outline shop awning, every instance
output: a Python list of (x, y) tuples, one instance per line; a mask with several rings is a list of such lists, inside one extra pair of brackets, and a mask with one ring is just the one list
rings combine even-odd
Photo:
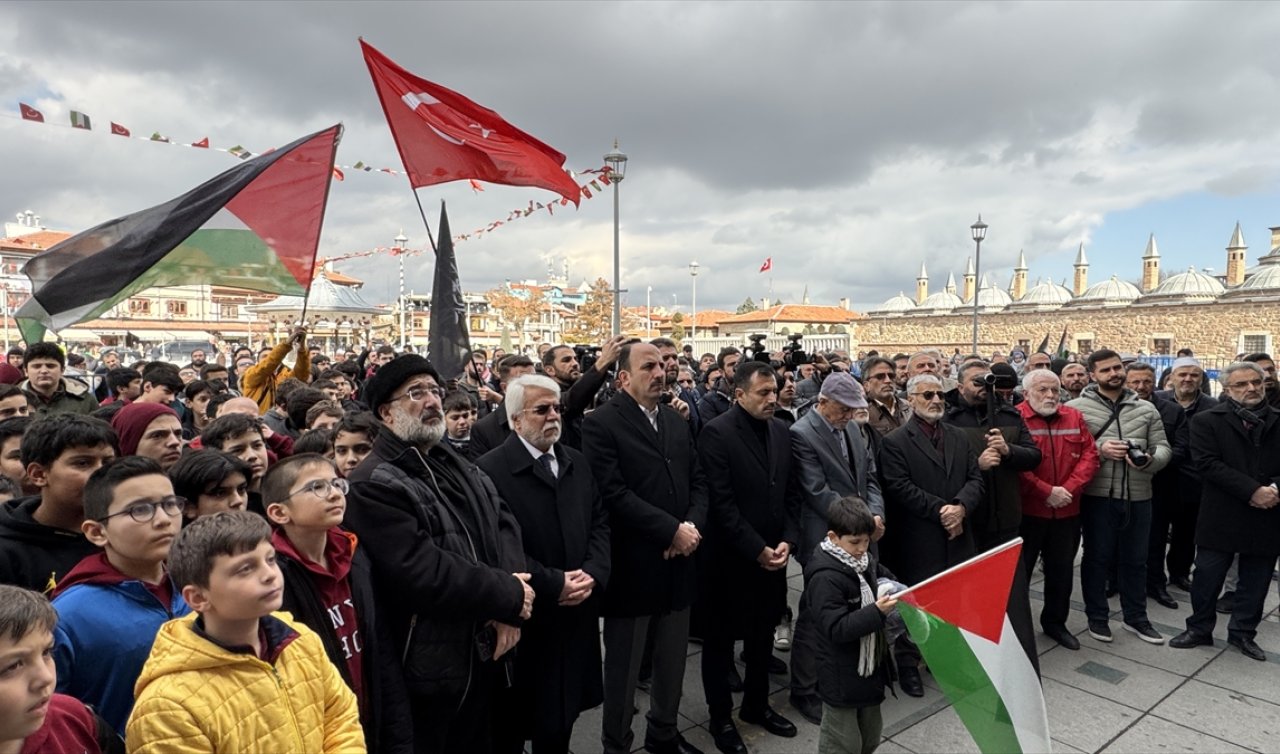
[(82, 343), (98, 343), (102, 341), (102, 337), (97, 333), (91, 330), (74, 328), (64, 328), (56, 334), (64, 341)]

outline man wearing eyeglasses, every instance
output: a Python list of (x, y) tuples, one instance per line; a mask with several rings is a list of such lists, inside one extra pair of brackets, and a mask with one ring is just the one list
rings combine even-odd
[(659, 401), (665, 389), (665, 372), (658, 349), (647, 342), (623, 345), (617, 365), (621, 392), (586, 417), (583, 424), (583, 447), (610, 515), (612, 559), (611, 583), (604, 600), (605, 686), (602, 732), (603, 750), (612, 754), (633, 750), (632, 718), (635, 690), (647, 636), (652, 635), (653, 665), (645, 749), (660, 754), (685, 754), (698, 751), (678, 734), (678, 715), (686, 660), (690, 610), (696, 592), (693, 557), (706, 527), (708, 505), (707, 488), (687, 423), (674, 408)]
[(1221, 403), (1196, 416), (1191, 425), (1192, 458), (1203, 478), (1201, 508), (1196, 530), (1197, 551), (1192, 579), (1192, 615), (1186, 619), (1186, 630), (1169, 641), (1173, 648), (1188, 648), (1200, 645), (1212, 646), (1216, 621), (1215, 604), (1233, 558), (1238, 556), (1238, 573), (1227, 642), (1252, 660), (1265, 661), (1266, 655), (1256, 642), (1257, 629), (1263, 613), (1265, 599), (1280, 551), (1280, 440), (1280, 414), (1265, 401), (1265, 371), (1255, 363), (1237, 362), (1224, 369), (1220, 378), (1225, 390)]
[(899, 398), (895, 381), (897, 370), (893, 362), (881, 357), (872, 357), (867, 359), (862, 368), (864, 386), (868, 397), (869, 425), (883, 436), (900, 427), (910, 417), (909, 409), (906, 401)]
[(519, 639), (521, 623), (531, 616), (534, 595), (521, 543), (519, 526), (487, 476), (441, 442), (445, 431), (440, 375), (425, 358), (409, 353), (382, 365), (365, 386), (364, 399), (382, 424), (372, 452), (351, 472), (349, 502), (344, 521), (369, 547), (375, 578), (375, 603), (397, 646), (402, 648), (404, 679), (409, 692), (416, 752), (488, 751), (493, 731), (493, 699), (510, 681), (508, 653)]
[[(941, 378), (931, 373), (919, 373), (909, 379), (906, 387), (913, 418), (882, 439), (880, 461), (885, 489), (886, 535), (881, 544), (881, 559), (902, 582), (912, 586), (975, 555), (974, 534), (970, 520), (984, 500), (984, 484), (976, 453), (962, 430), (942, 422), (947, 406)], [(917, 665), (912, 662), (913, 654), (900, 646), (897, 656), (902, 687), (914, 696), (924, 695)]]
[(516, 660), (515, 687), (499, 701), (500, 728), (495, 752), (521, 752), (525, 741), (532, 739), (534, 751), (567, 753), (574, 723), (580, 712), (600, 704), (603, 698), (599, 628), (600, 601), (610, 575), (610, 539), (608, 519), (591, 469), (580, 452), (562, 442), (561, 394), (558, 383), (545, 375), (526, 375), (513, 380), (507, 388), (506, 407), (513, 432), (502, 444), (476, 462), (488, 474), (520, 524), (524, 552), (535, 592), (540, 596), (536, 613), (524, 625)]

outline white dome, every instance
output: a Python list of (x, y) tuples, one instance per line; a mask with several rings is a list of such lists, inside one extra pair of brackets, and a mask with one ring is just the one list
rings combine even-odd
[(1011, 304), (1010, 309), (1020, 309), (1039, 310), (1057, 308), (1071, 301), (1072, 297), (1071, 291), (1064, 286), (1048, 281), (1043, 283), (1039, 283), (1026, 292), (1023, 298)]
[(945, 290), (928, 296), (916, 309), (916, 313), (928, 313), (935, 314), (948, 313), (962, 306), (963, 302), (958, 296)]
[(1079, 297), (1072, 300), (1071, 305), (1081, 305), (1121, 306), (1130, 304), (1142, 296), (1140, 290), (1133, 284), (1119, 279), (1114, 275), (1108, 280), (1092, 285)]
[(900, 314), (912, 312), (916, 309), (915, 302), (900, 291), (897, 295), (887, 300), (880, 306), (872, 310), (870, 313), (875, 314)]
[[(1012, 304), (1012, 297), (1005, 291), (992, 285), (988, 285), (980, 290), (977, 294), (977, 304), (980, 312), (993, 312), (1002, 310)], [(972, 298), (964, 304), (969, 307), (973, 306)]]
[(1193, 267), (1186, 272), (1171, 276), (1160, 284), (1156, 289), (1142, 299), (1145, 300), (1175, 300), (1184, 302), (1197, 301), (1212, 301), (1225, 291), (1224, 285), (1215, 278), (1198, 271)]
[(1258, 271), (1248, 276), (1241, 285), (1223, 294), (1223, 298), (1239, 298), (1280, 296), (1280, 265), (1264, 265)]

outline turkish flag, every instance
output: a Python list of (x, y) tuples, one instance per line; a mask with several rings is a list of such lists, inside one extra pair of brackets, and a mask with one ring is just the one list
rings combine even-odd
[(110, 125), (112, 134), (127, 137), (131, 136), (129, 129), (112, 121)]
[(205, 137), (200, 140), (192, 143), (190, 147), (199, 148), (209, 148), (209, 141), (208, 137)]
[(413, 75), (361, 39), (364, 57), (411, 183), (414, 188), (459, 180), (476, 179), (498, 184), (532, 186), (550, 189), (578, 205), (581, 190), (563, 169), (566, 156), (507, 122), (498, 114), (449, 89)]
[(24, 103), (19, 103), (20, 107), (21, 115), (22, 119), (44, 123), (44, 117), (42, 113), (34, 108)]
[(759, 270), (760, 274), (761, 273), (772, 270), (772, 260), (769, 256), (761, 266)]

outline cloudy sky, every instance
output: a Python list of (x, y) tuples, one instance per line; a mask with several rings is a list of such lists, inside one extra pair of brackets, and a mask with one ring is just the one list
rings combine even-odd
[[(1155, 232), (1166, 271), (1225, 266), (1225, 246), (1238, 219), (1254, 258), (1270, 249), (1268, 225), (1280, 225), (1280, 59), (1275, 50), (1280, 3), (583, 3), (3, 3), (0, 7), (0, 218), (31, 208), (52, 228), (74, 231), (170, 199), (234, 164), (229, 155), (109, 136), (109, 122), (187, 142), (207, 136), (214, 146), (242, 145), (256, 152), (341, 121), (347, 128), (337, 161), (400, 167), (356, 40), (360, 35), (410, 71), (463, 93), (564, 152), (572, 169), (599, 168), (615, 137), (631, 159), (621, 193), (623, 282), (630, 303), (690, 306), (689, 262), (699, 261), (698, 308), (729, 307), (770, 290), (760, 263), (772, 256), (774, 296), (829, 304), (847, 296), (863, 310), (913, 285), (920, 263), (926, 262), (935, 291), (973, 250), (968, 228), (980, 211), (990, 227), (982, 262), (1005, 285), (1021, 248), (1035, 277), (1069, 278), (1076, 247), (1085, 242), (1093, 280), (1138, 277), (1147, 234)], [(547, 259), (568, 260), (573, 281), (612, 275), (612, 195), (551, 215), (538, 213), (457, 247), (465, 289), (482, 291), (509, 279), (544, 278)], [(412, 247), (425, 246), (422, 222), (405, 178), (350, 171), (332, 192), (320, 253), (329, 256), (386, 246), (402, 227)], [(463, 183), (420, 189), (432, 225), (445, 199), (455, 233), (482, 227), (551, 192), (495, 186), (478, 195)], [(365, 279), (368, 299), (386, 301), (396, 294), (395, 259), (382, 255), (343, 263), (338, 269)], [(423, 292), (431, 285), (428, 255), (410, 258), (409, 286)], [(19, 120), (19, 100), (44, 111), (47, 126)], [(91, 115), (94, 132), (65, 128), (71, 109)]]

